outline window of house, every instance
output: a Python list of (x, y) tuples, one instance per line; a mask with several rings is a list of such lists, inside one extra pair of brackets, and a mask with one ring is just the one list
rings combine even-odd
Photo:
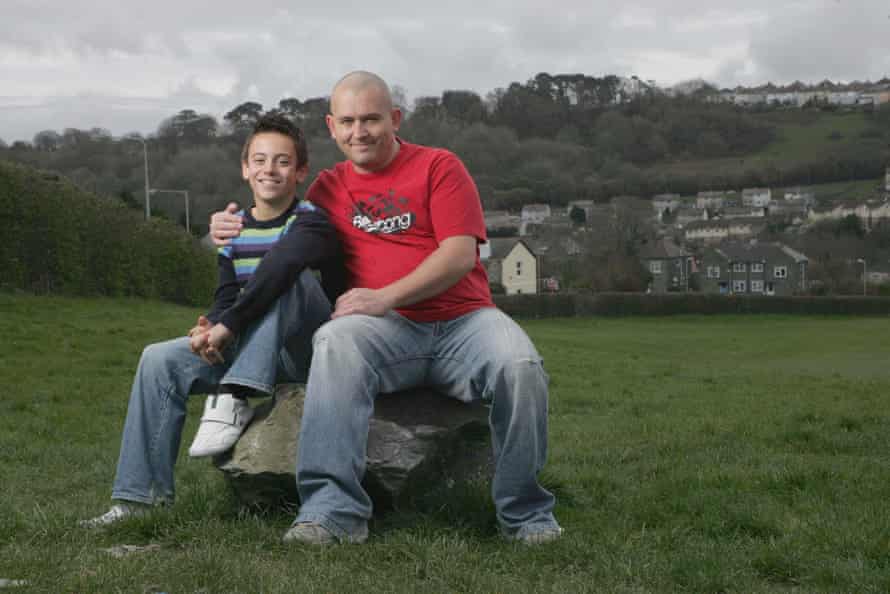
[(751, 263), (751, 272), (762, 272), (764, 271), (764, 267), (763, 263), (757, 262), (753, 263)]
[(745, 263), (741, 262), (735, 262), (737, 263), (733, 263), (733, 272), (745, 272), (746, 268), (746, 267)]
[(746, 281), (742, 280), (733, 281), (733, 285), (732, 285), (734, 293), (744, 293), (746, 290)]
[(649, 265), (649, 269), (652, 274), (662, 274), (662, 261), (650, 261)]
[(707, 278), (720, 278), (720, 266), (707, 266)]
[(522, 268), (522, 263), (521, 261), (517, 261), (516, 264), (516, 274), (517, 276), (521, 276)]
[(750, 288), (751, 288), (751, 292), (756, 293), (762, 293), (764, 289), (764, 282), (761, 280), (752, 280)]
[(787, 278), (787, 266), (774, 266), (774, 278)]

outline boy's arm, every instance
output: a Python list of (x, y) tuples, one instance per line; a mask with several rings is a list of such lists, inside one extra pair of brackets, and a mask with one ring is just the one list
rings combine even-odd
[(221, 313), (217, 321), (234, 334), (238, 334), (250, 323), (260, 318), (277, 299), (288, 290), (303, 270), (308, 267), (317, 268), (328, 259), (337, 257), (340, 249), (336, 234), (323, 211), (317, 209), (301, 211), (284, 236), (265, 254), (250, 280), (231, 306)]
[(213, 324), (217, 323), (224, 312), (238, 299), (239, 288), (235, 271), (232, 259), (221, 254), (218, 254), (218, 284), (214, 296), (214, 301), (209, 312), (206, 314), (206, 318)]

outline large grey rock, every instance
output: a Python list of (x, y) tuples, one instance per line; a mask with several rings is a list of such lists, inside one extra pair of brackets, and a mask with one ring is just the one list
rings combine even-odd
[[(490, 476), (492, 459), (488, 423), (488, 407), (480, 403), (465, 404), (424, 388), (378, 396), (370, 425), (367, 454), (367, 472), (363, 483), (377, 508), (390, 508), (406, 502), (413, 496), (443, 485), (450, 486), (460, 482), (486, 479)], [(301, 384), (279, 385), (273, 399), (258, 405), (254, 419), (233, 449), (213, 460), (216, 466), (223, 471), (241, 501), (249, 505), (272, 506), (298, 503), (295, 480), (296, 455), (305, 393)]]

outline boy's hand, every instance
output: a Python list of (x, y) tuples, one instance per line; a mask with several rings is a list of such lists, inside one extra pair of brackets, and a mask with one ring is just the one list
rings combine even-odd
[(192, 337), (200, 333), (206, 332), (210, 330), (212, 324), (209, 319), (202, 315), (200, 315), (197, 321), (196, 326), (189, 330), (187, 336)]
[(225, 246), (229, 244), (232, 238), (239, 236), (243, 225), (241, 217), (234, 214), (239, 208), (236, 203), (230, 202), (223, 211), (216, 212), (211, 216), (210, 227), (210, 233), (213, 243), (218, 246)]
[(234, 337), (234, 334), (224, 325), (220, 323), (216, 323), (210, 330), (208, 334), (208, 350), (212, 349), (220, 353), (225, 350), (225, 349)]

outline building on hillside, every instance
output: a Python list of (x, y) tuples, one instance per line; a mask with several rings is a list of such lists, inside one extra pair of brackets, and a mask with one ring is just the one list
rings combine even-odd
[(542, 223), (551, 216), (551, 208), (549, 204), (527, 204), (522, 207), (521, 214), (521, 220), (525, 223)]
[(658, 219), (661, 220), (665, 214), (673, 214), (684, 205), (679, 194), (665, 193), (652, 196), (652, 205)]
[(675, 224), (682, 228), (693, 222), (705, 220), (706, 215), (706, 211), (701, 209), (689, 207), (680, 207), (674, 214)]
[(889, 193), (890, 193), (890, 166), (888, 166), (885, 173), (885, 191)]
[(536, 294), (538, 287), (538, 258), (528, 243), (521, 239), (515, 238), (491, 238), (487, 243), (480, 246), (480, 258), (488, 273), (490, 284), (499, 284), (507, 295), (518, 294)]
[(770, 188), (745, 188), (742, 192), (742, 206), (765, 208), (770, 206), (772, 199), (771, 191)]
[(661, 293), (672, 291), (687, 291), (689, 287), (689, 273), (692, 264), (690, 254), (669, 239), (665, 238), (641, 246), (639, 257), (644, 266), (651, 276), (649, 287), (650, 292)]
[(890, 218), (890, 201), (871, 200), (863, 202), (832, 205), (828, 207), (814, 208), (809, 211), (808, 218), (809, 223), (816, 223), (827, 220), (832, 220), (836, 221), (852, 215), (860, 219), (865, 229), (871, 229), (874, 225)]
[(684, 233), (686, 241), (694, 242), (698, 241), (706, 243), (720, 242), (732, 239), (744, 239), (753, 238), (764, 230), (766, 226), (765, 219), (761, 218), (738, 218), (740, 219), (720, 220), (722, 219), (692, 222), (685, 226)]
[(766, 216), (767, 207), (746, 206), (740, 207), (727, 207), (719, 212), (719, 217), (714, 217), (717, 219), (730, 220), (728, 219), (751, 218), (761, 218)]
[(700, 191), (696, 197), (696, 208), (703, 210), (705, 209), (718, 210), (723, 208), (726, 196), (725, 192), (719, 191)]
[(505, 234), (516, 235), (520, 229), (521, 218), (517, 215), (513, 215), (506, 211), (484, 211), (484, 218), (486, 229), (489, 233), (504, 235)]
[(815, 206), (815, 197), (812, 192), (803, 192), (799, 186), (794, 188), (786, 188), (784, 195), (784, 201), (788, 203), (796, 203), (803, 204), (809, 207)]
[(807, 292), (808, 260), (806, 256), (781, 243), (764, 243), (755, 241), (744, 242), (727, 242), (704, 250), (701, 257), (701, 265), (699, 269), (699, 285), (702, 292), (725, 294), (791, 295)]
[(809, 205), (802, 202), (798, 203), (794, 202), (775, 202), (769, 209), (769, 217), (772, 219), (784, 220), (794, 225), (800, 225), (807, 221), (810, 209)]

